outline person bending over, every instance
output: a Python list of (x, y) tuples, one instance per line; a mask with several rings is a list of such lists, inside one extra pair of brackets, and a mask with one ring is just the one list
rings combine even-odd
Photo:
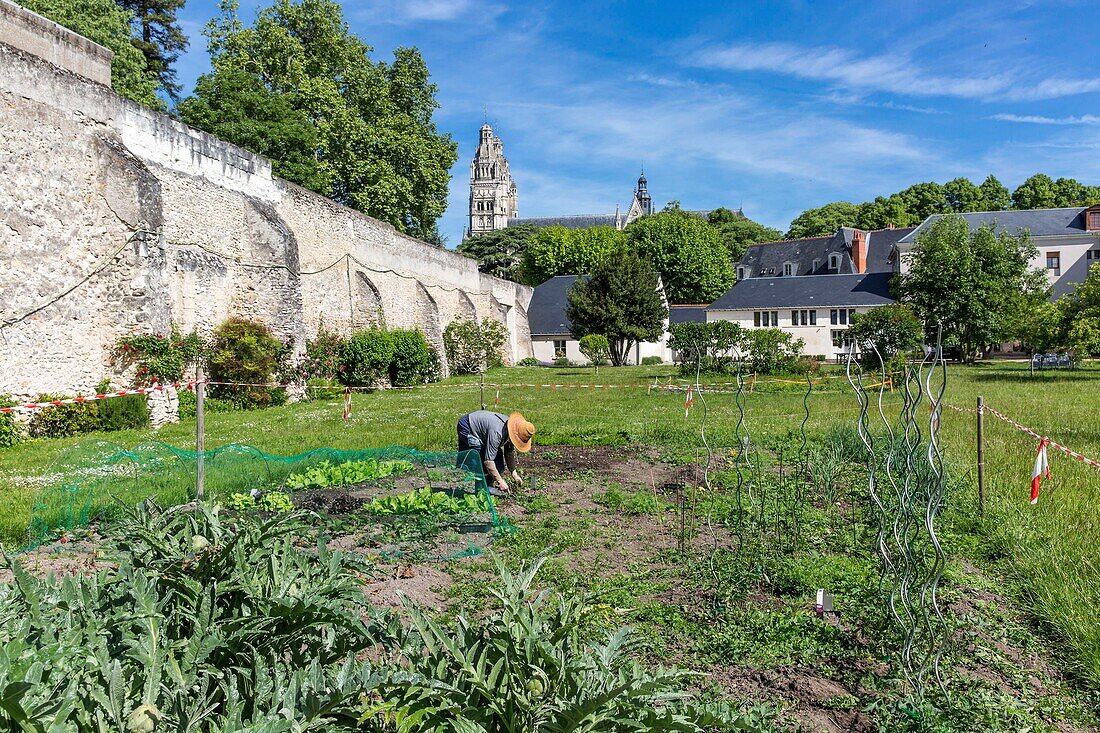
[(518, 412), (507, 415), (486, 410), (480, 410), (462, 416), (457, 425), (458, 451), (478, 450), (487, 481), (500, 491), (508, 492), (508, 484), (504, 477), (508, 473), (518, 484), (520, 477), (516, 462), (515, 452), (526, 453), (531, 449), (535, 427)]

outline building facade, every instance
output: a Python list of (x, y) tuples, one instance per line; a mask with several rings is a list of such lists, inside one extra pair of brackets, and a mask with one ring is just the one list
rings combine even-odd
[(479, 144), (471, 164), (469, 208), (469, 219), (466, 236), (472, 236), (501, 229), (508, 225), (508, 220), (518, 216), (518, 191), (510, 173), (508, 162), (503, 152), (503, 141), (495, 136), (490, 125), (486, 123), (480, 129)]
[(803, 353), (831, 360), (846, 352), (850, 343), (848, 331), (853, 315), (894, 301), (889, 291), (893, 270), (891, 256), (897, 243), (914, 229), (865, 231), (844, 227), (831, 236), (759, 244), (751, 246), (737, 266), (737, 283), (706, 309), (706, 321), (726, 320), (737, 323), (744, 328), (779, 328), (804, 341)]

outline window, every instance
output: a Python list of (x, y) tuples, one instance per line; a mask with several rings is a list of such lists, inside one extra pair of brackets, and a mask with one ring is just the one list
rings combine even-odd
[(815, 258), (812, 262), (811, 274), (815, 273), (819, 268), (821, 262), (819, 258)]
[(1048, 252), (1046, 254), (1046, 268), (1051, 271), (1055, 276), (1060, 275), (1060, 252)]
[(736, 272), (737, 280), (742, 280), (746, 279), (747, 275), (747, 268), (742, 266), (738, 266)]
[(833, 253), (829, 255), (829, 269), (834, 270), (839, 270), (841, 262), (840, 253)]
[(795, 267), (793, 263), (788, 262), (783, 264), (783, 276), (793, 276), (795, 273)]
[(754, 326), (767, 328), (770, 327), (779, 327), (778, 311), (756, 311), (754, 314)]
[(792, 325), (797, 326), (803, 326), (816, 325), (817, 315), (816, 310), (792, 310), (791, 313), (792, 321)]
[(855, 309), (830, 309), (830, 321), (831, 325), (847, 325), (851, 319), (856, 313)]
[(831, 337), (833, 346), (838, 349), (847, 349), (852, 342), (849, 332), (845, 329), (833, 329), (831, 332)]
[(553, 340), (554, 356), (555, 359), (566, 357), (566, 340)]
[(1100, 262), (1100, 250), (1088, 250), (1086, 253), (1086, 259), (1090, 261)]
[(1087, 230), (1096, 230), (1100, 229), (1100, 211), (1090, 211), (1088, 214), (1088, 219)]

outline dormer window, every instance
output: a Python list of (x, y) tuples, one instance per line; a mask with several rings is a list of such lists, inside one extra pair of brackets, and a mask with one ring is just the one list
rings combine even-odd
[(1100, 207), (1095, 207), (1086, 211), (1086, 229), (1089, 231), (1096, 231), (1100, 230)]
[(788, 277), (795, 275), (795, 267), (794, 263), (786, 262), (783, 266), (782, 275)]
[(812, 261), (812, 265), (811, 274), (816, 273), (820, 266), (821, 261), (817, 257)]
[(743, 266), (738, 266), (736, 272), (737, 280), (745, 280), (748, 276), (748, 269)]
[(831, 253), (829, 256), (829, 269), (839, 271), (841, 262), (841, 257), (839, 253)]

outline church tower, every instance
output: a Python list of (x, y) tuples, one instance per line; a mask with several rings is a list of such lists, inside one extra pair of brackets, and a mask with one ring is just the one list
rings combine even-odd
[(510, 175), (509, 166), (503, 152), (503, 144), (500, 138), (494, 136), (492, 128), (487, 123), (481, 126), (479, 144), (471, 164), (468, 237), (505, 228), (509, 219), (518, 217), (518, 199), (517, 188)]
[(624, 226), (643, 216), (653, 214), (653, 203), (647, 188), (647, 181), (643, 170), (637, 183), (632, 203), (626, 217)]

